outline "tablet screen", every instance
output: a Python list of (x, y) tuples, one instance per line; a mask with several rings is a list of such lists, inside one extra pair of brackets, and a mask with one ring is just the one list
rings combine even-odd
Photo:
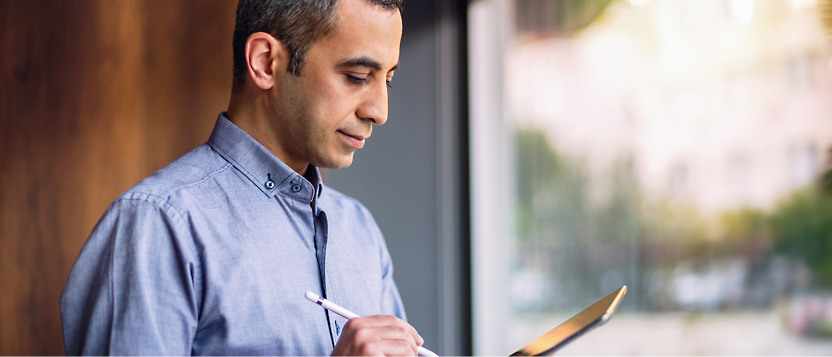
[(514, 353), (510, 356), (534, 356), (552, 354), (557, 350), (587, 331), (606, 322), (612, 315), (628, 288), (625, 286), (618, 289), (590, 306), (573, 317)]

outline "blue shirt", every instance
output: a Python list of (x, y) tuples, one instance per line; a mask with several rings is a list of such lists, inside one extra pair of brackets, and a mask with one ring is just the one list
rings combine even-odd
[(310, 166), (306, 175), (311, 181), (295, 172), (222, 114), (207, 142), (123, 193), (107, 210), (84, 245), (71, 272), (60, 299), (66, 354), (125, 355), (329, 355), (346, 320), (305, 299), (304, 294), (310, 290), (360, 315), (390, 314), (405, 319), (402, 302), (392, 277), (393, 267), (382, 235), (369, 211), (355, 200), (323, 185), (318, 170)]

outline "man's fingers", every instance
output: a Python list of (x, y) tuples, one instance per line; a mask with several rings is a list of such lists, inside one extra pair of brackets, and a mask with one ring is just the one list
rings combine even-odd
[(406, 322), (394, 316), (388, 315), (375, 315), (371, 316), (368, 316), (350, 319), (347, 323), (347, 325), (352, 324), (361, 324), (362, 326), (377, 327), (399, 326), (406, 330), (402, 332), (410, 333), (418, 347), (424, 343), (424, 340), (412, 326)]
[(334, 354), (385, 355), (417, 355), (417, 346), (423, 345), (424, 341), (412, 326), (393, 316), (377, 315), (372, 316), (353, 318), (348, 321), (333, 353)]
[(417, 339), (406, 329), (400, 326), (380, 326), (376, 327), (369, 327), (362, 330), (361, 333), (367, 334), (367, 337), (374, 336), (381, 339), (388, 340), (403, 340), (411, 342), (415, 345), (417, 344)]
[(410, 344), (404, 341), (398, 340), (376, 340), (376, 341), (365, 344), (360, 355), (373, 355), (396, 356), (413, 356), (417, 355), (417, 350)]

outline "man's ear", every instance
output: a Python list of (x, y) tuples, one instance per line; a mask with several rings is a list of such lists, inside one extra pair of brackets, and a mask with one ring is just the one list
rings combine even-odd
[(289, 58), (287, 50), (283, 44), (268, 33), (260, 32), (256, 32), (249, 36), (246, 42), (245, 51), (246, 60), (250, 77), (254, 84), (263, 90), (267, 90), (275, 86), (285, 72), (288, 65)]

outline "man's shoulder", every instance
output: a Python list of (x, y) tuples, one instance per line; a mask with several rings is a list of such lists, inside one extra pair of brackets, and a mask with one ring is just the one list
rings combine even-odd
[(220, 156), (207, 144), (203, 144), (144, 179), (121, 195), (118, 200), (128, 199), (132, 197), (152, 197), (162, 200), (166, 200), (172, 195), (181, 190), (197, 187), (219, 174), (229, 169), (232, 165)]
[(358, 200), (343, 193), (335, 189), (330, 186), (325, 186), (322, 191), (321, 195), (329, 204), (335, 207), (369, 212), (365, 206)]
[(328, 215), (335, 214), (351, 221), (359, 221), (365, 224), (376, 226), (376, 223), (370, 210), (357, 199), (349, 196), (327, 185), (322, 192), (322, 197), (326, 203)]

